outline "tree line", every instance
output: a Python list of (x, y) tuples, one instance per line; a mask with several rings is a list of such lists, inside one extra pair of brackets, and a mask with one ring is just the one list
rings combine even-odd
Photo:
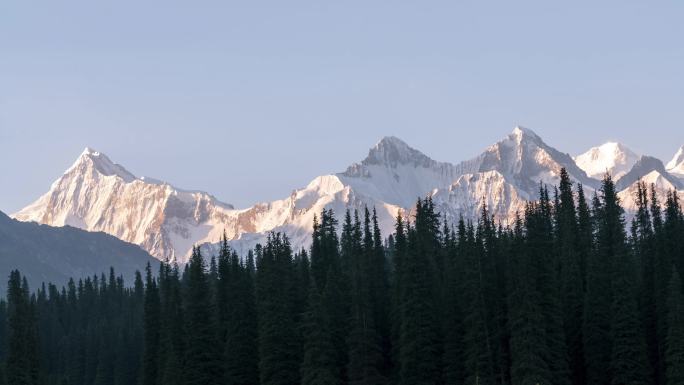
[(628, 225), (612, 180), (607, 174), (599, 191), (588, 201), (581, 185), (574, 187), (564, 169), (559, 184), (552, 191), (540, 184), (539, 199), (529, 203), (510, 226), (498, 224), (485, 206), (478, 221), (446, 222), (436, 211), (430, 198), (420, 199), (410, 215), (397, 215), (394, 234), (382, 237), (375, 211), (346, 212), (340, 225), (332, 210), (325, 210), (314, 220), (311, 248), (293, 251), (287, 237), (275, 232), (241, 259), (223, 237), (218, 255), (207, 261), (195, 247), (186, 266), (166, 263), (137, 275), (131, 288), (115, 272), (71, 282), (61, 290), (49, 283), (32, 293), (17, 270), (9, 277), (7, 301), (0, 301), (0, 384), (113, 385), (121, 384), (164, 385), (260, 384), (265, 385), (427, 385), (466, 384), (470, 385), (547, 384), (569, 385), (684, 384), (684, 303), (681, 275), (684, 271), (684, 218), (676, 192), (668, 192), (665, 202), (659, 202), (654, 187), (639, 183), (635, 218)]

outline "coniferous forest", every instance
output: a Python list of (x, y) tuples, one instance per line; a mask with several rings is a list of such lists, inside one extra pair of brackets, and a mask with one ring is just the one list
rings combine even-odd
[(563, 169), (559, 186), (552, 189), (540, 185), (538, 201), (530, 202), (510, 227), (499, 224), (484, 207), (478, 221), (445, 222), (429, 198), (419, 200), (410, 214), (397, 216), (394, 234), (380, 234), (374, 209), (344, 213), (322, 212), (314, 223), (311, 249), (293, 251), (287, 238), (275, 233), (245, 256), (238, 256), (224, 239), (219, 254), (208, 261), (196, 248), (188, 264), (181, 267), (167, 263), (149, 267), (129, 284), (113, 272), (68, 283), (63, 289), (47, 283), (33, 292), (17, 270), (9, 278), (6, 301), (0, 303), (0, 384), (17, 385), (190, 385), (237, 384), (288, 385), (411, 385), (436, 384), (501, 385), (515, 384), (600, 385), (684, 385), (684, 303), (681, 276), (684, 271), (684, 217), (675, 192), (659, 202), (653, 186), (639, 185), (635, 218), (627, 223), (610, 175), (594, 196), (585, 197), (582, 186), (572, 184)]

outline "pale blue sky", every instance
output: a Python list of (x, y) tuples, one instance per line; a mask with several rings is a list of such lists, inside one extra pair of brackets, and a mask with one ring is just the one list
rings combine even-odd
[(684, 141), (684, 5), (683, 1), (416, 1), (241, 1), (55, 1), (3, 0), (0, 9), (0, 210), (12, 213), (42, 194), (88, 145), (103, 152), (135, 174), (165, 179), (180, 187), (206, 190), (238, 207), (287, 196), (293, 188), (303, 186), (316, 175), (343, 170), (349, 163), (362, 159), (370, 147), (383, 135), (396, 135), (436, 159), (454, 162), (471, 157), (512, 130), (517, 123), (531, 128), (556, 148), (573, 154), (610, 139), (622, 141), (635, 150), (668, 159)]

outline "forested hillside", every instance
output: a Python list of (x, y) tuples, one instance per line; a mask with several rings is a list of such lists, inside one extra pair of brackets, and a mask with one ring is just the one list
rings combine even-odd
[(653, 188), (641, 183), (635, 198), (639, 209), (634, 220), (626, 224), (613, 181), (607, 175), (597, 195), (585, 198), (582, 186), (574, 186), (563, 169), (559, 186), (550, 190), (540, 184), (538, 201), (529, 202), (512, 227), (501, 227), (485, 206), (477, 223), (461, 220), (451, 224), (442, 219), (430, 199), (419, 199), (411, 215), (397, 216), (394, 234), (381, 234), (374, 209), (346, 213), (338, 220), (332, 211), (324, 211), (314, 219), (312, 248), (293, 251), (287, 238), (276, 232), (242, 259), (224, 241), (219, 254), (208, 263), (196, 247), (186, 266), (162, 263), (137, 276), (132, 288), (114, 273), (70, 282), (64, 289), (49, 284), (32, 292), (17, 270), (9, 278), (7, 302), (0, 302), (0, 383), (74, 385), (248, 384), (287, 385), (556, 384), (561, 385), (684, 384), (684, 301), (680, 276), (684, 271), (684, 219), (676, 193), (659, 203)]

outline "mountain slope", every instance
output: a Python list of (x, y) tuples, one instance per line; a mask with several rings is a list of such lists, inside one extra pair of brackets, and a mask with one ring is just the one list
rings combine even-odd
[(684, 146), (681, 146), (678, 150), (673, 157), (667, 164), (666, 167), (667, 171), (680, 177), (684, 177)]
[(121, 166), (114, 163), (104, 154), (86, 148), (73, 165), (58, 179), (53, 183), (49, 191), (32, 204), (13, 215), (16, 219), (58, 226), (69, 225), (91, 231), (102, 231), (128, 242), (139, 245), (161, 259), (175, 259), (177, 249), (185, 254), (196, 240), (206, 236), (218, 237), (220, 229), (214, 229), (213, 223), (222, 223), (226, 213), (234, 211), (232, 206), (218, 201), (212, 196), (204, 192), (181, 190), (163, 182), (136, 177)]
[[(682, 182), (667, 172), (662, 162), (656, 158), (648, 156), (642, 156), (634, 165), (631, 170), (615, 183), (618, 190), (622, 190), (627, 188), (645, 176), (650, 174), (652, 179), (654, 179), (653, 183), (655, 183), (655, 177), (657, 176), (658, 180), (662, 180), (667, 181), (669, 188), (676, 189), (680, 189), (684, 187)], [(654, 172), (657, 174), (652, 174)]]
[(607, 142), (600, 146), (591, 148), (584, 153), (574, 157), (577, 166), (586, 172), (588, 176), (601, 180), (606, 172), (610, 173), (614, 180), (618, 180), (631, 169), (638, 160), (639, 156), (621, 143), (613, 142)]
[(418, 197), (424, 197), (434, 189), (448, 186), (462, 174), (459, 168), (449, 163), (434, 161), (419, 151), (412, 148), (396, 137), (385, 137), (370, 149), (368, 156), (362, 161), (349, 166), (345, 172), (336, 174), (342, 183), (367, 197), (403, 207), (412, 207)]
[(68, 226), (54, 227), (17, 221), (0, 212), (0, 271), (1, 287), (5, 287), (5, 282), (11, 270), (19, 269), (27, 278), (34, 289), (43, 282), (52, 282), (59, 285), (64, 285), (71, 276), (77, 279), (96, 274), (107, 273), (112, 266), (118, 275), (123, 275), (128, 283), (132, 283), (135, 270), (143, 271), (148, 262), (153, 263), (157, 261), (139, 247), (122, 241), (110, 235), (99, 232), (88, 232)]
[(460, 164), (459, 168), (467, 173), (497, 171), (510, 183), (530, 196), (535, 197), (538, 192), (540, 182), (550, 185), (554, 185), (558, 183), (561, 168), (565, 168), (572, 179), (587, 187), (594, 188), (598, 187), (598, 182), (591, 178), (575, 164), (574, 160), (567, 153), (563, 153), (548, 145), (532, 130), (518, 126), (504, 139), (487, 148), (483, 153), (474, 159)]
[[(140, 246), (157, 258), (184, 262), (195, 244), (204, 245), (210, 253), (224, 231), (233, 247), (242, 253), (265, 239), (267, 232), (279, 231), (288, 235), (294, 248), (309, 247), (313, 217), (325, 209), (333, 209), (339, 216), (347, 209), (362, 209), (366, 206), (376, 208), (382, 233), (392, 233), (395, 218), (401, 212), (410, 214), (417, 198), (431, 196), (437, 208), (452, 223), (460, 218), (476, 219), (485, 203), (498, 221), (509, 224), (517, 212), (522, 212), (525, 201), (538, 197), (539, 184), (556, 185), (559, 180), (560, 168), (566, 168), (572, 180), (579, 182), (589, 191), (599, 188), (600, 180), (589, 177), (575, 162), (571, 156), (548, 145), (532, 130), (517, 126), (511, 133), (473, 159), (456, 164), (434, 160), (395, 137), (382, 138), (361, 162), (352, 164), (343, 172), (316, 177), (307, 186), (295, 190), (284, 199), (256, 204), (245, 209), (237, 209), (204, 192), (183, 190), (153, 179), (138, 178), (103, 154), (87, 149), (67, 171), (34, 203), (14, 215), (17, 219), (59, 226), (70, 225), (91, 231), (102, 231)], [(680, 182), (649, 158), (643, 158), (623, 176), (623, 188), (628, 188), (639, 178), (654, 170), (678, 189)], [(606, 162), (599, 156), (600, 165), (593, 168), (604, 167)]]
[(671, 191), (677, 191), (677, 194), (680, 199), (684, 199), (684, 193), (678, 185), (672, 183), (672, 176), (663, 175), (659, 170), (652, 170), (622, 189), (618, 194), (620, 201), (626, 212), (627, 224), (637, 210), (636, 198), (638, 190), (638, 185), (639, 181), (645, 183), (650, 192), (650, 187), (652, 183), (655, 187), (656, 195), (661, 203), (665, 202), (666, 200), (667, 193)]

